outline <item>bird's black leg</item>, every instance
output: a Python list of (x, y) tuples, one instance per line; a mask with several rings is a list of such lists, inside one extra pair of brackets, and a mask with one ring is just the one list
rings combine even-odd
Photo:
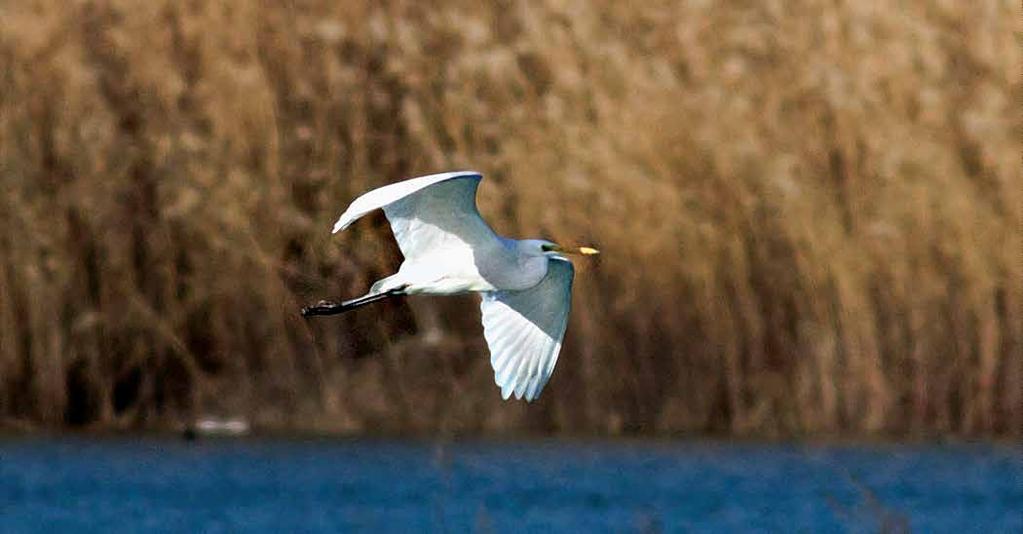
[(304, 317), (323, 315), (333, 315), (343, 313), (365, 305), (392, 297), (404, 295), (404, 288), (398, 288), (386, 292), (368, 295), (340, 303), (323, 300), (314, 305), (302, 308), (301, 313)]

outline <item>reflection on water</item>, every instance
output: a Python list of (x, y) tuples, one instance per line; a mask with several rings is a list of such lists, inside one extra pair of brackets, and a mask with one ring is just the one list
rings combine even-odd
[(840, 529), (859, 531), (906, 527), (919, 532), (960, 531), (1017, 532), (1023, 531), (1023, 448), (982, 445), (938, 445), (802, 446), (706, 443), (545, 441), (433, 443), (392, 441), (297, 441), (231, 440), (187, 442), (151, 439), (0, 440), (0, 530), (81, 532), (133, 531), (184, 532), (491, 531), (495, 532), (598, 531), (822, 531)]

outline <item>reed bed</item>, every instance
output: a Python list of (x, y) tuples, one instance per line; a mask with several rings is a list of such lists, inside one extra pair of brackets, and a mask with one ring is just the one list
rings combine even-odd
[[(265, 429), (354, 432), (808, 435), (1022, 435), (1023, 429), (1023, 179), (1021, 171), (1019, 4), (1005, 1), (723, 2), (447, 2), (437, 6), (416, 2), (79, 1), (27, 0), (0, 3), (0, 419), (19, 426), (166, 429), (205, 413), (243, 415)], [(578, 262), (573, 316), (557, 372), (538, 403), (502, 402), (492, 380), (474, 297), (407, 299), (327, 320), (304, 321), (298, 307), (321, 298), (358, 295), (401, 262), (383, 217), (377, 215), (334, 237), (331, 222), (356, 194), (398, 179), (459, 168), (482, 170), (481, 211), (501, 234), (595, 244), (605, 252), (598, 260)]]

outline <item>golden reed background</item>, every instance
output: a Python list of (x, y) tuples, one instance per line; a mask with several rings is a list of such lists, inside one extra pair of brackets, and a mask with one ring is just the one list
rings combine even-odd
[[(418, 2), (95, 1), (0, 1), (0, 418), (9, 426), (172, 427), (201, 414), (243, 414), (265, 428), (360, 432), (729, 433), (739, 435), (1020, 435), (1023, 431), (1023, 185), (1021, 168), (1019, 4), (1008, 1), (617, 2), (613, 1), (451, 2), (441, 8)], [(358, 295), (401, 260), (381, 215), (332, 238), (331, 222), (357, 193), (405, 177), (460, 168), (484, 171), (480, 208), (501, 234), (597, 244), (605, 255), (579, 264), (573, 318), (558, 369), (539, 403), (502, 402), (492, 380), (474, 298), (409, 299), (326, 320), (304, 322), (296, 310), (321, 297)]]

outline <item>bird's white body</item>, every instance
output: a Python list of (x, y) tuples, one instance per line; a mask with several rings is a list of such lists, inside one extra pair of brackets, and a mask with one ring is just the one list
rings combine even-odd
[(511, 395), (531, 401), (537, 397), (551, 375), (559, 353), (571, 304), (571, 288), (574, 271), (570, 262), (555, 252), (563, 250), (547, 240), (509, 240), (498, 236), (479, 215), (475, 203), (476, 189), (482, 177), (478, 172), (465, 171), (431, 175), (402, 181), (373, 190), (357, 198), (339, 218), (332, 231), (336, 233), (375, 209), (383, 209), (404, 257), (398, 272), (375, 283), (367, 297), (399, 290), (403, 294), (451, 295), (469, 292), (481, 292), (484, 333), (490, 350), (495, 379), (505, 399)]
[(481, 292), (503, 290), (525, 290), (538, 284), (547, 273), (548, 258), (541, 256), (529, 256), (521, 251), (517, 241), (497, 237), (495, 241), (470, 251), (454, 249), (405, 260), (396, 274), (381, 281), (381, 285), (373, 288), (382, 291), (405, 285), (407, 294), (451, 295), (469, 292)]

